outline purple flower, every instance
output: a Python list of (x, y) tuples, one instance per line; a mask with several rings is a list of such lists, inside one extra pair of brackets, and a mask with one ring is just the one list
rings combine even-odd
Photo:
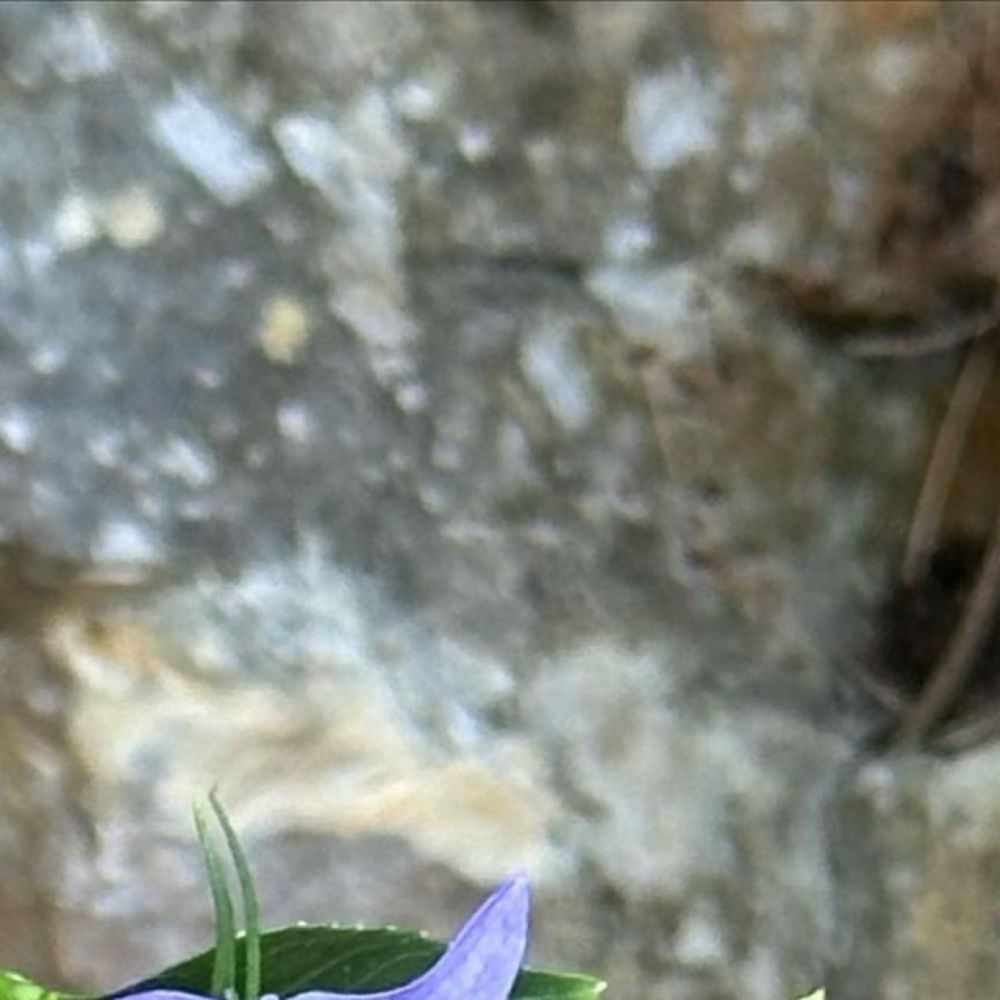
[[(526, 876), (518, 875), (504, 883), (473, 913), (437, 962), (428, 970), (410, 983), (385, 991), (362, 994), (348, 994), (314, 990), (294, 995), (287, 1000), (354, 1000), (362, 996), (369, 1000), (507, 1000), (522, 963), (527, 944), (530, 902), (530, 886)], [(203, 996), (181, 991), (161, 989), (132, 994), (122, 1000), (210, 1000)], [(277, 1000), (272, 995), (260, 1000)]]

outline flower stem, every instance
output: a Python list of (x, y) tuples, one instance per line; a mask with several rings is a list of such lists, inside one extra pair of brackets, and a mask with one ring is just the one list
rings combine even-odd
[(245, 932), (245, 974), (242, 1000), (258, 1000), (260, 995), (261, 969), (259, 907), (249, 862), (230, 821), (213, 790), (209, 796), (209, 801), (224, 834), (230, 853), (241, 891)]
[(211, 984), (211, 996), (220, 998), (231, 995), (235, 988), (236, 975), (235, 956), (235, 922), (233, 905), (220, 858), (209, 834), (208, 827), (202, 808), (195, 805), (194, 819), (208, 877), (215, 916), (216, 944)]

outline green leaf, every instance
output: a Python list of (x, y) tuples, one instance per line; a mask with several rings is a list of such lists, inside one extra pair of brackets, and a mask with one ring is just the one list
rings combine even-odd
[(237, 835), (214, 791), (209, 796), (209, 801), (225, 837), (241, 890), (245, 936), (245, 967), (244, 988), (240, 994), (241, 1000), (258, 1000), (260, 993), (261, 954), (260, 950), (259, 905), (248, 860)]
[[(338, 992), (373, 992), (403, 985), (427, 970), (444, 951), (445, 945), (415, 932), (403, 930), (301, 925), (267, 932), (260, 937), (262, 965), (261, 992), (285, 997), (309, 990), (326, 990)], [(518, 977), (512, 993), (513, 1000), (594, 1000), (606, 984), (588, 976), (525, 970)], [(118, 992), (118, 996), (149, 989), (168, 988), (208, 994), (211, 985), (214, 953), (209, 950), (150, 979)], [(237, 966), (245, 969), (245, 938), (237, 941)]]
[(202, 809), (196, 805), (194, 809), (194, 819), (209, 882), (215, 920), (216, 936), (216, 947), (212, 950), (213, 964), (207, 993), (218, 998), (236, 990), (235, 942), (236, 938), (234, 910), (220, 857), (212, 841), (210, 832)]
[(7, 970), (0, 970), (0, 1000), (84, 1000), (84, 998), (68, 994), (64, 994), (48, 990), (34, 983), (17, 973)]

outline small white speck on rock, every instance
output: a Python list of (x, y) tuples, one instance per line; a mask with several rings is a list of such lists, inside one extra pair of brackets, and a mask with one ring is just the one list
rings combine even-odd
[(24, 454), (28, 452), (35, 442), (37, 434), (36, 426), (30, 415), (20, 408), (8, 408), (0, 412), (0, 441), (12, 451), (18, 454)]
[(616, 218), (607, 228), (604, 233), (603, 244), (606, 256), (616, 260), (628, 260), (640, 258), (652, 249), (656, 241), (656, 231), (649, 219), (625, 218)]
[(159, 467), (166, 473), (193, 487), (204, 487), (209, 485), (216, 479), (216, 464), (214, 458), (200, 443), (179, 437), (171, 437), (160, 451), (157, 459)]
[(593, 377), (582, 355), (574, 328), (553, 315), (548, 317), (542, 317), (536, 328), (526, 339), (521, 349), (521, 366), (526, 378), (543, 397), (551, 413), (561, 425), (571, 432), (582, 431), (590, 421), (596, 405)]
[(418, 413), (426, 410), (430, 400), (427, 386), (421, 382), (411, 380), (402, 383), (394, 388), (394, 396), (401, 410), (410, 414)]
[(98, 563), (119, 564), (148, 564), (156, 562), (161, 553), (161, 543), (154, 531), (147, 525), (128, 518), (112, 518), (102, 523), (91, 546), (91, 556)]
[(74, 191), (67, 195), (58, 205), (52, 222), (53, 237), (61, 250), (70, 252), (81, 249), (94, 241), (99, 235), (99, 228), (95, 215), (94, 206), (82, 193)]
[(722, 923), (716, 915), (695, 908), (693, 912), (687, 913), (674, 936), (673, 951), (678, 961), (689, 966), (712, 966), (726, 959), (727, 953), (726, 943), (721, 932)]
[(306, 443), (312, 438), (315, 428), (313, 417), (303, 402), (295, 400), (283, 401), (278, 407), (276, 417), (279, 430), (282, 435), (290, 441), (300, 444)]
[(473, 163), (482, 161), (490, 155), (494, 146), (494, 139), (489, 129), (482, 125), (476, 124), (464, 125), (459, 130), (457, 140), (459, 151), (466, 160)]

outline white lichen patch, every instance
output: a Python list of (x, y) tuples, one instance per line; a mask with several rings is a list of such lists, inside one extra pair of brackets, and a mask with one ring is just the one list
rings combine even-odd
[(679, 66), (638, 80), (632, 84), (628, 94), (625, 121), (625, 138), (637, 162), (647, 169), (665, 169), (679, 165), (695, 156), (709, 153), (718, 146), (724, 117), (725, 102), (717, 84), (701, 75), (686, 61)]
[(45, 57), (57, 70), (58, 75), (67, 82), (74, 83), (89, 78), (108, 74), (116, 68), (118, 61), (116, 49), (110, 38), (87, 11), (77, 9), (72, 19), (53, 19), (44, 40), (43, 47)]
[(285, 439), (296, 444), (304, 444), (309, 442), (315, 434), (316, 428), (315, 419), (305, 404), (299, 400), (286, 400), (279, 405), (276, 412), (276, 420), (279, 431)]
[(261, 312), (261, 319), (257, 334), (258, 340), (266, 356), (276, 364), (291, 365), (300, 359), (308, 343), (310, 334), (310, 315), (304, 304), (291, 296), (279, 294), (266, 301)]
[(460, 126), (457, 133), (457, 146), (463, 158), (472, 163), (476, 163), (486, 160), (494, 151), (496, 141), (493, 132), (487, 125), (480, 123), (467, 123)]
[[(12, 44), (5, 59), (5, 74), (22, 87), (34, 89), (54, 79), (71, 84), (110, 74), (118, 67), (119, 59), (116, 47), (91, 13), (81, 8), (76, 8), (70, 17), (46, 17), (44, 29), (26, 40), (22, 38), (20, 44)], [(17, 29), (11, 24), (12, 39), (17, 35)]]
[(578, 331), (569, 323), (554, 315), (539, 317), (537, 328), (527, 335), (521, 347), (520, 364), (527, 380), (541, 395), (554, 418), (568, 431), (579, 432), (585, 428), (593, 416), (597, 403), (594, 380), (580, 348)]
[(283, 118), (276, 123), (273, 130), (275, 139), (288, 165), (300, 180), (316, 188), (335, 206), (349, 208), (355, 179), (350, 168), (351, 153), (334, 124), (320, 117), (304, 114), (293, 114)]
[(393, 109), (404, 119), (413, 122), (429, 122), (439, 115), (451, 93), (454, 71), (441, 63), (402, 80), (394, 89), (391, 96)]
[(125, 565), (148, 564), (155, 562), (162, 556), (162, 543), (151, 527), (146, 523), (126, 517), (112, 517), (105, 520), (100, 526), (91, 545), (91, 557), (95, 562), (116, 565)]
[(73, 191), (64, 197), (57, 206), (52, 221), (52, 233), (54, 241), (60, 250), (70, 252), (84, 248), (100, 236), (100, 226), (97, 219), (94, 202), (79, 191)]
[(311, 113), (297, 113), (286, 116), (275, 124), (273, 134), (289, 166), (301, 180), (320, 191), (331, 204), (353, 216), (395, 214), (384, 184), (399, 177), (405, 162), (404, 148), (385, 100), (380, 94), (368, 93), (348, 109), (336, 121)]
[(622, 332), (629, 338), (641, 343), (654, 344), (669, 361), (680, 361), (703, 353), (710, 347), (710, 332), (703, 300), (702, 275), (694, 264), (682, 264), (671, 267), (613, 265), (599, 268), (588, 275), (587, 289), (609, 308)]
[(226, 204), (237, 204), (252, 195), (270, 181), (272, 173), (268, 160), (236, 121), (191, 89), (181, 89), (153, 114), (152, 131), (154, 139), (209, 190), (218, 200)]
[(332, 313), (356, 332), (370, 350), (373, 369), (382, 383), (391, 386), (410, 380), (412, 364), (404, 355), (406, 346), (418, 335), (409, 313), (400, 265), (403, 237), (396, 187), (408, 162), (408, 152), (391, 108), (383, 95), (368, 91), (334, 117), (303, 111), (284, 116), (273, 127), (274, 138), (288, 166), (303, 183), (316, 190), (336, 213), (340, 226), (337, 242), (324, 254), (323, 263), (333, 289), (328, 300)]
[(613, 219), (603, 233), (602, 244), (605, 257), (615, 261), (627, 261), (642, 257), (652, 249), (656, 242), (656, 229), (650, 219), (625, 216)]
[(117, 428), (104, 427), (96, 428), (89, 438), (86, 444), (86, 451), (89, 456), (100, 468), (113, 468), (123, 461), (127, 446), (126, 436)]
[(31, 449), (37, 438), (37, 424), (30, 414), (21, 407), (9, 406), (0, 411), (0, 442), (14, 453), (25, 454)]
[(217, 465), (213, 456), (201, 443), (195, 440), (173, 436), (168, 439), (160, 449), (156, 457), (156, 464), (161, 471), (193, 488), (203, 488), (213, 484), (217, 475)]
[(673, 952), (678, 962), (691, 967), (708, 966), (725, 961), (729, 955), (729, 949), (723, 933), (725, 922), (711, 905), (699, 901), (685, 914), (673, 936)]
[(369, 347), (380, 353), (398, 351), (412, 343), (416, 338), (418, 330), (413, 320), (407, 313), (399, 299), (399, 291), (393, 287), (372, 281), (341, 285), (330, 297), (330, 306), (335, 315), (353, 329)]

